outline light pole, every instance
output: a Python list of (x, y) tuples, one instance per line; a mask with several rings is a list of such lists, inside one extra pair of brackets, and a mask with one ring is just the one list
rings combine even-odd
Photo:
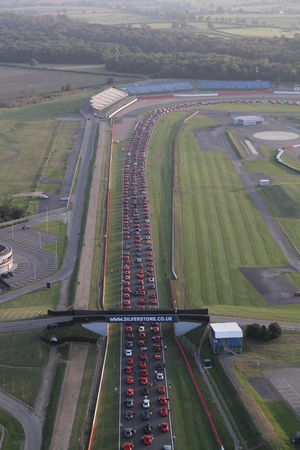
[(13, 227), (13, 223), (12, 225), (12, 240), (14, 240), (14, 236)]
[(257, 378), (259, 375), (259, 362), (257, 362)]
[(46, 231), (48, 234), (48, 207), (46, 206), (47, 211), (46, 220)]

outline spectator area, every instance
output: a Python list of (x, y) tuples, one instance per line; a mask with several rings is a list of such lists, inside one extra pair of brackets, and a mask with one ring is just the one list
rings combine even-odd
[(110, 106), (128, 96), (128, 93), (112, 88), (110, 88), (92, 97), (90, 101), (91, 106), (98, 112)]
[(188, 82), (176, 82), (172, 83), (154, 83), (142, 85), (127, 86), (121, 90), (126, 91), (132, 95), (157, 94), (161, 94), (179, 91), (193, 90), (195, 88)]
[(209, 334), (210, 340), (214, 353), (217, 354), (225, 352), (234, 353), (242, 353), (242, 344), (243, 332), (237, 323), (211, 323), (210, 326), (210, 330)]
[(219, 81), (201, 80), (198, 85), (199, 89), (214, 89), (218, 90), (227, 89), (231, 89), (235, 90), (240, 89), (244, 90), (251, 89), (251, 90), (258, 89), (269, 89), (269, 81), (259, 81), (261, 80), (253, 81)]

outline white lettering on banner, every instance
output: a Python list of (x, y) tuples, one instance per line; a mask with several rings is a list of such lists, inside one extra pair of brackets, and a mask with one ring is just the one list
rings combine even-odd
[(107, 316), (107, 322), (120, 322), (118, 323), (127, 322), (173, 322), (177, 321), (177, 316), (175, 315), (171, 315), (173, 316)]

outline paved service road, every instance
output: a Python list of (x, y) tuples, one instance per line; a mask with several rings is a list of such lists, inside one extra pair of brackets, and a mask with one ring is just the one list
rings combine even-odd
[(0, 391), (0, 401), (1, 407), (9, 412), (22, 424), (25, 434), (25, 443), (24, 450), (38, 450), (41, 448), (42, 438), (42, 425), (39, 419), (35, 416), (31, 410), (11, 397), (7, 395)]

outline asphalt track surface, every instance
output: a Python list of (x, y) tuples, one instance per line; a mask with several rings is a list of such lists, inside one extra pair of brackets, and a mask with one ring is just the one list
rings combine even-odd
[[(172, 445), (170, 413), (164, 358), (163, 340), (160, 326), (155, 322), (146, 323), (142, 320), (138, 322), (128, 322), (122, 326), (121, 388), (120, 393), (120, 444), (122, 448), (126, 442), (133, 444), (136, 450), (145, 448), (147, 436), (152, 440), (151, 449), (161, 449), (166, 445)], [(140, 309), (142, 315), (146, 308), (157, 308), (158, 302), (155, 275), (154, 257), (151, 238), (150, 215), (147, 194), (145, 165), (147, 148), (150, 135), (156, 121), (160, 114), (148, 113), (138, 122), (130, 141), (125, 159), (124, 176), (123, 221), (123, 267), (124, 273), (122, 290), (123, 308)], [(168, 424), (169, 431), (163, 432), (160, 426), (163, 422)], [(142, 404), (145, 399), (150, 400), (149, 408), (144, 408)], [(160, 372), (164, 378), (160, 381), (156, 380), (156, 372)], [(126, 414), (130, 410), (134, 414), (132, 419), (126, 419)], [(125, 434), (126, 428), (134, 434), (126, 439)], [(132, 358), (125, 356), (126, 350), (132, 350)], [(148, 423), (152, 428), (148, 433), (143, 429)], [(133, 399), (133, 406), (126, 406), (126, 401)], [(133, 389), (133, 396), (129, 397), (128, 389)], [(143, 413), (149, 413), (149, 418), (143, 419)], [(161, 407), (166, 413), (166, 417), (162, 416)], [(147, 389), (150, 393), (142, 393), (143, 388)], [(159, 394), (159, 385), (164, 392)], [(138, 332), (139, 326), (144, 331)], [(132, 384), (127, 383), (132, 379)]]

